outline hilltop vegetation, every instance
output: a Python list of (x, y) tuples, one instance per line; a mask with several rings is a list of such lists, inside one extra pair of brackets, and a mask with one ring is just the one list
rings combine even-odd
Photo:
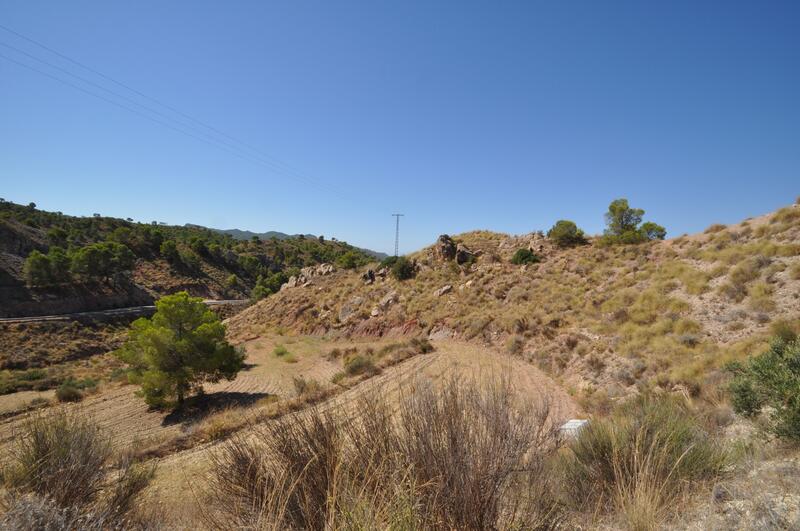
[(107, 296), (122, 295), (136, 301), (186, 289), (194, 295), (212, 298), (262, 298), (275, 291), (302, 267), (328, 262), (344, 261), (345, 266), (354, 267), (365, 264), (371, 257), (346, 243), (302, 236), (294, 238), (240, 241), (231, 236), (195, 226), (169, 226), (154, 222), (147, 224), (103, 216), (77, 217), (38, 210), (33, 203), (25, 206), (3, 201), (0, 205), (0, 282), (6, 315), (14, 314), (12, 305), (24, 313), (37, 302), (42, 309), (44, 300), (84, 296), (81, 286), (103, 284), (99, 289)]
[[(235, 338), (277, 326), (307, 332), (347, 335), (423, 334), (432, 337), (453, 337), (502, 347), (534, 363), (569, 386), (584, 403), (593, 408), (607, 408), (610, 398), (649, 388), (674, 389), (676, 385), (695, 395), (703, 391), (703, 383), (723, 378), (722, 366), (764, 349), (775, 326), (797, 326), (800, 315), (800, 204), (786, 207), (773, 214), (729, 226), (714, 225), (702, 234), (662, 241), (664, 230), (641, 222), (641, 212), (615, 200), (610, 210), (627, 214), (609, 219), (609, 229), (603, 236), (574, 241), (580, 230), (560, 221), (550, 233), (567, 234), (568, 243), (536, 233), (518, 237), (484, 231), (465, 233), (409, 256), (403, 263), (414, 264), (413, 275), (378, 275), (376, 282), (365, 282), (360, 275), (343, 273), (315, 280), (310, 287), (290, 289), (239, 314), (228, 325)], [(461, 264), (451, 256), (456, 246), (471, 253)]]

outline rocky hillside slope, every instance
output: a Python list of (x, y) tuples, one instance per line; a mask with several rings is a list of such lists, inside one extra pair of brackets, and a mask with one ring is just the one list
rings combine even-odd
[[(299, 268), (345, 258), (347, 267), (362, 264), (371, 260), (367, 254), (345, 243), (318, 238), (254, 239), (243, 241), (199, 227), (182, 227), (140, 223), (97, 215), (90, 217), (76, 217), (38, 210), (34, 204), (26, 206), (0, 200), (0, 317), (64, 313), (148, 304), (161, 295), (185, 290), (196, 296), (217, 299), (247, 299), (261, 277), (268, 286), (278, 286)], [(85, 247), (106, 242), (124, 245), (134, 254), (132, 270), (110, 278), (87, 278), (74, 275), (51, 282), (33, 284), (26, 277), (24, 263), (32, 252), (48, 253), (51, 249), (62, 249), (65, 255)]]
[[(435, 338), (454, 338), (501, 346), (545, 369), (591, 405), (602, 407), (612, 399), (646, 386), (683, 389), (688, 393), (713, 392), (713, 383), (725, 362), (759, 351), (777, 328), (800, 324), (800, 204), (730, 226), (713, 225), (701, 234), (634, 245), (604, 246), (592, 238), (587, 245), (561, 250), (540, 233), (517, 236), (479, 231), (439, 239), (438, 243), (411, 256), (418, 264), (415, 278), (399, 282), (382, 269), (370, 275), (365, 268), (309, 278), (258, 303), (229, 320), (229, 334), (240, 341), (276, 328), (310, 333), (349, 336), (382, 336), (417, 334)], [(519, 248), (532, 249), (541, 259), (541, 263), (515, 266), (509, 260)]]

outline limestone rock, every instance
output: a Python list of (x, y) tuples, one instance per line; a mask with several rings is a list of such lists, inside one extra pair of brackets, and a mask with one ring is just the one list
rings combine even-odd
[(448, 284), (438, 289), (434, 292), (434, 296), (439, 297), (448, 293), (452, 291), (453, 287), (453, 286)]

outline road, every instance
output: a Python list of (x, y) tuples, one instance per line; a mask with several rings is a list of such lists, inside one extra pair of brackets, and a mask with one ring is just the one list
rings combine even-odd
[[(0, 323), (27, 323), (53, 321), (67, 321), (81, 318), (123, 316), (146, 316), (155, 313), (155, 305), (147, 305), (122, 308), (52, 315), (20, 317), (8, 317), (0, 318)], [(212, 300), (210, 299), (203, 302), (209, 306), (234, 305), (244, 305), (250, 302), (248, 299), (238, 300)]]

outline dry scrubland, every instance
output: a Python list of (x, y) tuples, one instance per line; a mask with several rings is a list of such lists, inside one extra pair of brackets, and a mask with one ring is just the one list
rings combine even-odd
[[(455, 338), (503, 348), (537, 365), (562, 383), (590, 409), (608, 408), (609, 399), (654, 387), (670, 390), (679, 385), (692, 395), (716, 389), (720, 366), (764, 349), (775, 328), (798, 323), (800, 299), (800, 205), (792, 205), (777, 212), (729, 226), (713, 225), (702, 234), (636, 245), (602, 247), (596, 244), (561, 250), (534, 234), (518, 237), (483, 231), (462, 234), (454, 238), (481, 254), (474, 264), (462, 265), (434, 260), (430, 248), (413, 255), (420, 265), (416, 279), (400, 282), (390, 278), (367, 285), (355, 274), (315, 278), (308, 287), (288, 289), (246, 310), (228, 324), (232, 337), (241, 338), (279, 327), (311, 333), (351, 336), (373, 336), (413, 334)], [(531, 246), (544, 258), (540, 264), (518, 266), (508, 263), (515, 250)], [(396, 302), (381, 306), (381, 300), (394, 292)], [(450, 292), (437, 297), (436, 290), (451, 285)]]
[[(455, 238), (480, 256), (464, 265), (436, 260), (430, 248), (416, 253), (417, 277), (401, 282), (388, 276), (367, 284), (361, 276), (366, 269), (310, 278), (308, 285), (287, 288), (226, 321), (230, 340), (246, 347), (248, 366), (233, 381), (210, 385), (179, 414), (148, 410), (133, 386), (111, 381), (101, 384), (80, 403), (53, 406), (52, 392), (27, 391), (0, 396), (0, 453), (3, 463), (2, 522), (9, 527), (105, 529), (113, 525), (142, 529), (660, 529), (792, 529), (800, 525), (800, 467), (796, 448), (765, 436), (760, 421), (738, 418), (727, 403), (725, 363), (761, 352), (773, 332), (797, 328), (800, 311), (800, 205), (730, 226), (713, 225), (702, 234), (630, 246), (558, 248), (537, 234), (517, 237), (476, 231)], [(575, 440), (565, 440), (556, 429), (564, 419), (593, 417), (593, 423)], [(530, 247), (543, 257), (541, 263), (522, 266), (508, 263), (517, 249)], [(109, 356), (100, 354), (82, 360), (58, 359), (54, 363), (104, 364)], [(70, 337), (60, 328), (51, 337)]]

